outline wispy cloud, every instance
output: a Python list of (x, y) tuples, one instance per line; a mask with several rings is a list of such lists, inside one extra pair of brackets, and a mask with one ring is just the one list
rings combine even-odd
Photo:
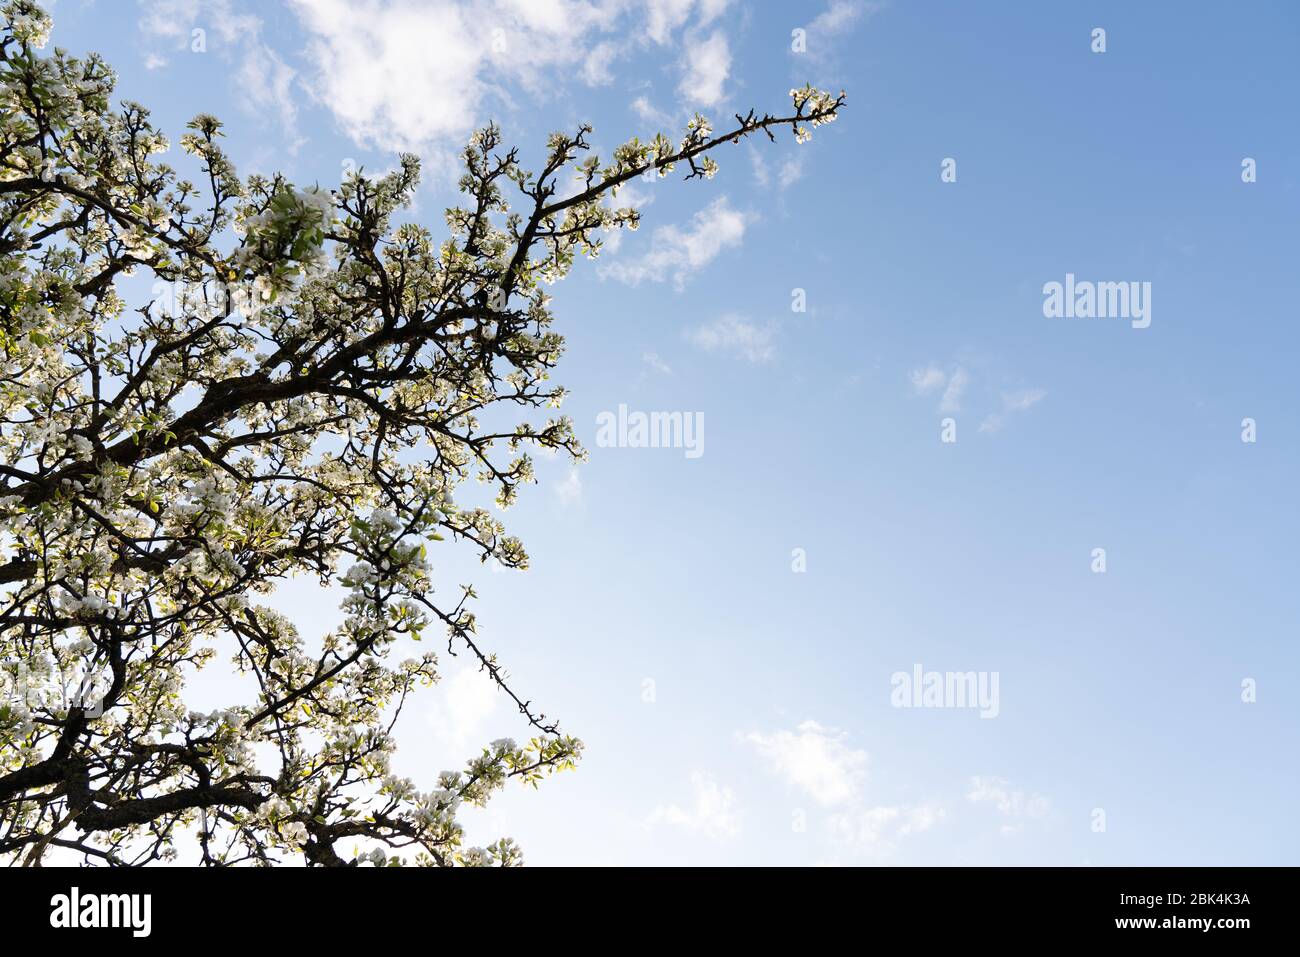
[(674, 803), (657, 806), (645, 821), (646, 826), (667, 825), (715, 839), (736, 837), (740, 832), (741, 826), (735, 795), (730, 788), (719, 784), (711, 777), (701, 772), (696, 772), (691, 775), (690, 781), (693, 792), (693, 800), (687, 808)]
[(685, 24), (689, 18), (693, 7), (693, 0), (646, 0), (646, 34), (654, 42), (663, 45), (669, 42), (674, 32)]
[(660, 129), (670, 129), (673, 124), (673, 118), (667, 113), (656, 107), (644, 94), (634, 99), (631, 104), (631, 108), (638, 118), (647, 124), (651, 124)]
[(697, 27), (706, 27), (718, 18), (730, 5), (733, 0), (645, 0), (646, 19), (645, 26), (646, 36), (655, 43), (663, 45), (671, 41), (674, 33), (685, 25), (694, 12)]
[[(961, 410), (966, 392), (973, 379), (964, 366), (956, 366), (950, 374), (934, 362), (912, 370), (908, 377), (914, 393), (923, 396), (940, 393), (939, 411), (943, 413), (954, 413)], [(979, 426), (979, 431), (985, 433), (997, 432), (1005, 426), (1009, 417), (1026, 411), (1046, 397), (1047, 393), (1045, 389), (1025, 389), (1017, 391), (1001, 393), (999, 410), (985, 415)]]
[(1002, 408), (1000, 412), (990, 414), (981, 423), (978, 429), (982, 432), (997, 432), (1005, 425), (1007, 417), (1013, 414), (1026, 411), (1047, 396), (1046, 390), (1040, 389), (1029, 389), (1011, 393), (1002, 393)]
[(802, 791), (819, 804), (830, 806), (845, 803), (858, 795), (867, 764), (867, 752), (851, 748), (845, 742), (846, 734), (807, 719), (792, 731), (782, 730), (766, 734), (755, 730), (742, 736), (766, 762), (771, 770), (790, 785)]
[(973, 803), (992, 804), (1004, 820), (1000, 829), (1002, 834), (1007, 835), (1023, 830), (1025, 820), (1038, 820), (1046, 817), (1051, 809), (1050, 801), (1038, 793), (1027, 793), (1014, 787), (1005, 779), (994, 776), (976, 776), (971, 779), (966, 799)]
[(582, 501), (583, 487), (580, 474), (576, 468), (570, 468), (568, 475), (563, 481), (555, 485), (555, 492), (561, 504), (568, 506), (577, 504)]
[(828, 822), (829, 829), (838, 839), (862, 849), (882, 849), (907, 836), (927, 831), (946, 816), (942, 805), (935, 803), (914, 806), (900, 805), (863, 807), (831, 816)]
[(684, 227), (669, 225), (658, 228), (652, 236), (649, 250), (638, 259), (619, 260), (602, 266), (600, 275), (635, 286), (647, 281), (661, 282), (671, 278), (677, 290), (683, 289), (689, 278), (706, 266), (724, 250), (740, 246), (752, 216), (732, 208), (726, 196), (721, 196), (695, 214), (690, 223)]
[[(144, 7), (138, 26), (146, 36), (172, 50), (191, 50), (195, 39), (194, 30), (201, 30), (203, 42), (214, 55), (239, 61), (232, 74), (241, 94), (241, 104), (253, 115), (275, 121), (288, 144), (290, 152), (296, 152), (305, 141), (298, 133), (298, 110), (297, 71), (263, 40), (263, 20), (229, 0), (156, 0)], [(168, 60), (161, 50), (155, 49), (146, 54), (145, 67), (151, 70), (167, 65)]]
[(665, 375), (673, 375), (673, 370), (661, 358), (657, 353), (651, 352), (644, 352), (642, 358), (644, 363), (656, 372)]
[(946, 373), (932, 365), (925, 368), (914, 370), (909, 374), (909, 378), (916, 392), (923, 395), (928, 394), (943, 386), (947, 379)]
[[(566, 16), (572, 7), (582, 4), (598, 7), (607, 14), (603, 27), (611, 38), (594, 42), (584, 60), (579, 74), (589, 86), (606, 86), (614, 80), (614, 63), (649, 44), (667, 48), (681, 45), (682, 51), (678, 64), (681, 71), (680, 91), (686, 104), (711, 105), (717, 102), (730, 72), (731, 60), (729, 41), (719, 29), (706, 36), (704, 32), (730, 4), (732, 0), (644, 0), (640, 3), (629, 3), (624, 0), (562, 0), (509, 0), (515, 5), (552, 6)], [(614, 18), (644, 12), (643, 23), (631, 25), (620, 18), (615, 29)]]
[(769, 362), (775, 356), (774, 339), (775, 332), (771, 325), (761, 326), (735, 314), (726, 314), (721, 317), (688, 333), (688, 339), (703, 350), (731, 355), (756, 364)]
[(297, 94), (294, 89), (297, 73), (271, 48), (260, 44), (246, 52), (236, 77), (245, 97), (245, 104), (260, 115), (276, 117), (285, 136), (290, 142), (290, 152), (296, 152), (306, 141), (297, 135), (298, 123)]
[(861, 19), (878, 9), (880, 5), (869, 0), (832, 0), (825, 9), (806, 25), (807, 37), (807, 49), (804, 54), (819, 59), (826, 58), (833, 50), (836, 39), (852, 30)]
[(585, 82), (590, 86), (604, 86), (613, 82), (614, 76), (611, 66), (620, 53), (619, 45), (609, 41), (603, 41), (593, 46), (583, 62), (582, 75)]
[(960, 410), (962, 397), (970, 381), (970, 376), (964, 369), (959, 367), (949, 378), (942, 397), (939, 408), (940, 412), (955, 412)]
[(728, 38), (722, 30), (716, 30), (706, 38), (687, 37), (683, 61), (683, 74), (677, 90), (684, 101), (690, 104), (706, 107), (714, 107), (724, 99), (724, 86), (729, 76), (732, 59)]
[(548, 92), (559, 77), (577, 72), (589, 83), (609, 83), (615, 51), (596, 39), (613, 27), (622, 11), (618, 5), (604, 2), (547, 3), (515, 0), (433, 1), (417, 4), (387, 0), (358, 4), (341, 0), (291, 0), (291, 4), (309, 38), (306, 54), (311, 66), (309, 85), (316, 98), (331, 111), (344, 131), (361, 146), (429, 152), (458, 148), (465, 134), (483, 119), (487, 99), (508, 97), (506, 82), (540, 96)]
[(869, 758), (867, 752), (850, 746), (844, 732), (807, 720), (794, 729), (770, 733), (752, 732), (741, 736), (766, 762), (770, 770), (792, 787), (822, 806), (832, 810), (825, 822), (827, 832), (838, 844), (866, 853), (888, 852), (903, 838), (929, 830), (946, 815), (943, 807), (937, 802), (918, 804), (874, 804), (865, 798), (866, 772)]
[(958, 366), (950, 375), (933, 363), (925, 367), (913, 370), (909, 375), (909, 380), (915, 392), (920, 395), (927, 395), (942, 390), (939, 406), (939, 412), (950, 413), (960, 411), (963, 396), (972, 379), (964, 367)]
[[(786, 156), (778, 165), (775, 173), (775, 185), (783, 191), (804, 177), (808, 150), (799, 150)], [(774, 183), (773, 174), (762, 149), (751, 145), (749, 151), (754, 180), (761, 187), (766, 188)]]
[(826, 9), (810, 22), (808, 30), (816, 34), (837, 34), (853, 25), (874, 6), (864, 0), (832, 0)]
[(497, 711), (501, 696), (498, 688), (489, 675), (473, 666), (467, 665), (441, 677), (439, 686), (442, 693), (431, 705), (426, 717), (434, 738), (450, 750), (461, 751), (481, 745), (489, 721)]

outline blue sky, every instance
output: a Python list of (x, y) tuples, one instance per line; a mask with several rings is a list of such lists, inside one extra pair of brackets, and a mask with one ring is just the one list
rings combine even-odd
[[(240, 172), (283, 170), (294, 182), (335, 185), (347, 163), (386, 170), (404, 148), (427, 159), (414, 217), (435, 226), (454, 197), (454, 153), (472, 126), (492, 118), (533, 158), (550, 130), (590, 121), (604, 153), (634, 133), (678, 132), (694, 108), (722, 121), (747, 107), (778, 110), (805, 80), (850, 94), (844, 117), (800, 147), (787, 140), (727, 148), (713, 182), (637, 184), (645, 219), (554, 291), (568, 350), (558, 376), (591, 459), (575, 471), (559, 460), (539, 462), (539, 482), (505, 518), (533, 556), (528, 573), (494, 573), (449, 553), (439, 580), (477, 584), (481, 635), (506, 663), (519, 689), (588, 743), (580, 769), (465, 816), (471, 841), (514, 835), (532, 864), (1294, 864), (1297, 860), (1298, 611), (1297, 256), (1300, 14), (1293, 5), (861, 3), (851, 0), (745, 6), (724, 0), (379, 2), (175, 0), (139, 4), (58, 0), (53, 43), (103, 53), (120, 72), (119, 95), (146, 103), (174, 141), (195, 112), (222, 116)], [(397, 769), (426, 782), (494, 737), (527, 733), (505, 700), (460, 658), (404, 718)], [(1086, 281), (1151, 283), (1150, 320), (1046, 318), (1043, 285), (1070, 275)], [(597, 446), (596, 416), (619, 408), (703, 415), (704, 451)], [(892, 707), (891, 675), (923, 669), (998, 675), (998, 709)], [(331, 628), (335, 602), (302, 582), (276, 598), (306, 633)], [(957, 441), (941, 442), (942, 420), (954, 420)]]

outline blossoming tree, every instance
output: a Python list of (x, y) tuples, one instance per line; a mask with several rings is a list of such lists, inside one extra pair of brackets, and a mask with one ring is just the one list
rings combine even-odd
[[(381, 178), (352, 174), (335, 190), (295, 186), (280, 176), (240, 178), (219, 144), (221, 123), (200, 114), (179, 141), (191, 179), (156, 158), (170, 147), (137, 103), (112, 104), (114, 74), (98, 56), (42, 55), (50, 18), (30, 1), (5, 4), (0, 42), (0, 711), (0, 859), (35, 865), (46, 858), (124, 865), (179, 858), (204, 864), (273, 863), (297, 855), (308, 863), (516, 864), (521, 854), (508, 838), (486, 848), (465, 848), (455, 814), (463, 801), (480, 805), (511, 778), (530, 783), (575, 763), (583, 745), (521, 697), (478, 637), (470, 589), (434, 588), (437, 550), (459, 546), (514, 569), (526, 567), (526, 552), (489, 510), (457, 506), (453, 494), (471, 476), (491, 485), (503, 509), (533, 477), (529, 449), (583, 455), (569, 420), (552, 413), (565, 394), (549, 380), (563, 349), (543, 286), (564, 277), (578, 255), (596, 256), (602, 231), (638, 225), (638, 212), (613, 205), (620, 186), (642, 175), (712, 177), (717, 146), (788, 127), (799, 140), (837, 115), (844, 98), (803, 87), (783, 115), (740, 115), (725, 133), (697, 115), (680, 139), (630, 140), (605, 163), (588, 151), (589, 128), (550, 137), (541, 171), (527, 172), (493, 125), (475, 134), (463, 152), (462, 205), (446, 211), (447, 238), (398, 219), (418, 181), (415, 156)], [(475, 659), (517, 706), (530, 741), (497, 740), (423, 789), (390, 773), (394, 720), (409, 697), (439, 677), (435, 654), (394, 662), (393, 647), (435, 632)], [(266, 603), (279, 582), (297, 574), (343, 590), (343, 622), (329, 634), (307, 636)], [(204, 666), (227, 668), (247, 690), (227, 708), (205, 713), (186, 707), (186, 689)]]

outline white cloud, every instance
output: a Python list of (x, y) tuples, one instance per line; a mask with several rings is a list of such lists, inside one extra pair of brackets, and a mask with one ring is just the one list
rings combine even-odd
[(913, 834), (927, 831), (945, 816), (944, 809), (937, 803), (913, 806), (901, 805), (864, 807), (832, 815), (828, 821), (828, 828), (837, 839), (864, 849), (885, 849), (895, 841)]
[[(641, 3), (630, 3), (625, 0), (604, 0), (616, 11), (645, 9), (644, 27), (639, 31), (620, 25), (619, 32), (623, 38), (620, 42), (603, 41), (594, 47), (584, 63), (582, 74), (589, 85), (605, 85), (613, 80), (610, 64), (638, 47), (651, 43), (665, 47), (673, 46), (676, 32), (686, 26), (694, 13), (694, 22), (687, 32), (687, 46), (697, 42), (698, 31), (712, 23), (730, 4), (732, 0), (645, 0)], [(704, 70), (716, 72), (719, 60), (702, 63)], [(688, 53), (683, 59), (683, 66), (688, 70), (697, 60)], [(721, 80), (725, 81), (730, 59), (728, 53)], [(705, 44), (713, 42), (711, 37)]]
[[(729, 5), (729, 0), (651, 0), (641, 5), (622, 0), (289, 0), (306, 38), (301, 61), (289, 59), (263, 42), (263, 24), (251, 3), (234, 0), (154, 0), (142, 9), (140, 27), (178, 50), (188, 47), (194, 27), (208, 30), (210, 48), (243, 62), (234, 72), (253, 111), (270, 113), (294, 138), (295, 101), (286, 92), (300, 85), (332, 113), (340, 128), (359, 145), (387, 151), (409, 150), (446, 158), (458, 152), (467, 134), (499, 103), (511, 103), (519, 88), (537, 98), (551, 97), (567, 77), (574, 76), (592, 86), (612, 83), (616, 61), (644, 44), (676, 45), (682, 30), (682, 90), (692, 103), (709, 108), (721, 101), (732, 63), (727, 35), (710, 26)], [(148, 53), (150, 69), (164, 64), (164, 50)]]
[(844, 741), (844, 733), (821, 725), (814, 720), (805, 720), (793, 731), (783, 730), (768, 734), (754, 731), (743, 735), (743, 740), (752, 745), (775, 773), (789, 784), (803, 791), (820, 804), (828, 806), (842, 804), (857, 797), (864, 774), (868, 757), (865, 751), (850, 748)]
[(337, 0), (293, 0), (292, 4), (310, 37), (309, 54), (316, 69), (312, 90), (333, 113), (345, 131), (360, 144), (380, 148), (419, 149), (442, 137), (461, 138), (472, 127), (486, 86), (478, 74), (490, 51), (491, 36), (475, 34), (473, 22), (454, 4), (437, 4), (421, 9), (402, 4), (353, 6)]
[(728, 39), (721, 30), (716, 30), (705, 39), (689, 37), (686, 41), (683, 65), (683, 75), (677, 90), (686, 102), (707, 107), (716, 106), (724, 97), (724, 85), (730, 73), (731, 59)]
[(583, 487), (580, 475), (576, 468), (571, 468), (565, 480), (555, 486), (556, 493), (561, 503), (566, 506), (576, 504), (582, 500)]
[(725, 11), (730, 5), (733, 0), (700, 0), (698, 22), (702, 25), (708, 25)]
[(647, 21), (646, 26), (646, 35), (660, 45), (667, 44), (675, 31), (687, 22), (695, 0), (646, 0)]
[(862, 0), (831, 0), (827, 8), (807, 24), (807, 54), (819, 59), (830, 51), (835, 37), (850, 30), (863, 15), (875, 11), (879, 4)]
[(967, 800), (973, 803), (988, 803), (993, 805), (1005, 821), (1000, 830), (1005, 835), (1017, 832), (1022, 829), (1026, 820), (1038, 820), (1046, 817), (1051, 809), (1050, 801), (1038, 793), (1028, 793), (1014, 788), (1005, 779), (994, 776), (976, 776), (971, 779)]
[(642, 95), (633, 100), (631, 107), (638, 117), (644, 122), (665, 130), (672, 127), (673, 121), (671, 116), (653, 105), (646, 96)]
[(962, 396), (969, 382), (969, 375), (964, 369), (960, 367), (950, 376), (938, 409), (942, 412), (955, 412), (960, 410)]
[(947, 379), (946, 373), (932, 365), (923, 369), (917, 369), (912, 371), (909, 376), (911, 383), (918, 394), (927, 394), (941, 387)]
[(146, 33), (173, 40), (180, 46), (190, 47), (193, 29), (201, 29), (226, 44), (255, 37), (260, 33), (261, 21), (256, 15), (241, 12), (228, 0), (153, 0), (144, 4), (139, 26)]
[(459, 751), (481, 744), (486, 725), (497, 709), (501, 696), (496, 685), (487, 673), (467, 664), (450, 675), (444, 674), (438, 684), (427, 719), (435, 737), (448, 748)]
[(688, 337), (694, 344), (707, 351), (727, 353), (754, 363), (766, 363), (776, 355), (773, 345), (774, 331), (771, 326), (759, 326), (736, 314), (726, 314), (716, 320), (688, 333)]
[(1047, 396), (1046, 390), (1040, 389), (1028, 389), (1013, 393), (1003, 393), (1002, 398), (1002, 408), (1001, 412), (988, 415), (979, 426), (980, 432), (995, 432), (1000, 430), (1005, 424), (1007, 416), (1027, 410)]
[[(908, 376), (914, 391), (919, 395), (927, 395), (943, 389), (938, 411), (948, 413), (960, 411), (964, 394), (972, 379), (964, 368), (959, 366), (949, 375), (936, 365), (932, 363), (925, 367), (914, 369)], [(1047, 396), (1046, 389), (1026, 389), (1015, 392), (1003, 393), (1001, 397), (1001, 409), (986, 416), (979, 425), (979, 432), (995, 432), (1001, 429), (1010, 415), (1026, 411)]]
[(1032, 389), (1003, 395), (1004, 408), (1008, 411), (1022, 411), (1027, 410), (1047, 395), (1046, 391), (1041, 389)]
[[(776, 173), (776, 184), (782, 191), (804, 177), (808, 150), (800, 150), (788, 155), (780, 164)], [(750, 145), (749, 152), (755, 182), (762, 188), (768, 187), (772, 181), (772, 175), (762, 148)]]
[(343, 129), (359, 144), (386, 149), (431, 150), (439, 146), (456, 146), (481, 119), (488, 95), (504, 96), (503, 81), (512, 80), (539, 94), (560, 70), (581, 70), (589, 83), (606, 82), (615, 50), (592, 43), (592, 38), (613, 26), (621, 5), (613, 0), (434, 0), (419, 4), (404, 0), (372, 0), (366, 4), (341, 0), (292, 0), (292, 5), (309, 37), (308, 55), (315, 69), (311, 87), (317, 98), (332, 111)]
[(645, 36), (661, 47), (672, 43), (673, 36), (695, 14), (694, 24), (686, 33), (681, 60), (681, 82), (677, 89), (686, 103), (712, 108), (723, 100), (723, 86), (731, 72), (731, 45), (721, 29), (704, 36), (698, 32), (716, 20), (731, 4), (731, 0), (668, 0), (645, 0), (646, 15)]
[(608, 41), (604, 41), (594, 46), (584, 61), (582, 73), (584, 81), (591, 86), (601, 86), (610, 84), (614, 79), (611, 67), (612, 62), (619, 56), (619, 49), (617, 45)]
[(850, 27), (870, 6), (863, 0), (832, 0), (828, 7), (809, 24), (809, 33), (820, 33), (833, 34)]
[(600, 274), (634, 286), (646, 281), (662, 282), (671, 277), (677, 289), (682, 289), (689, 277), (703, 268), (725, 249), (740, 245), (751, 216), (732, 208), (726, 196), (721, 196), (697, 213), (686, 228), (670, 225), (656, 229), (651, 239), (649, 251), (638, 261), (611, 263), (601, 268)]
[(778, 185), (784, 190), (803, 177), (805, 168), (806, 158), (808, 154), (808, 150), (801, 150), (787, 157), (781, 164), (778, 175)]
[[(653, 193), (643, 185), (642, 181), (637, 180), (628, 182), (617, 188), (617, 197), (607, 197), (607, 205), (614, 208), (633, 207), (640, 209), (650, 205), (654, 199)], [(623, 230), (614, 230), (621, 235)]]
[(297, 106), (293, 90), (296, 71), (285, 63), (276, 52), (262, 44), (254, 44), (247, 51), (237, 74), (238, 84), (245, 97), (244, 104), (259, 115), (275, 114), (286, 138), (290, 141), (290, 151), (295, 153), (304, 141), (297, 135)]
[(962, 397), (970, 381), (970, 377), (964, 368), (958, 367), (950, 376), (933, 364), (926, 367), (913, 370), (908, 376), (916, 394), (926, 395), (944, 387), (938, 411), (945, 412), (955, 412), (960, 410)]
[(673, 375), (672, 370), (661, 358), (657, 353), (651, 352), (645, 352), (642, 357), (644, 362), (654, 371), (666, 375)]
[[(191, 49), (194, 29), (204, 30), (205, 43), (215, 40), (209, 48), (219, 57), (238, 55), (240, 65), (232, 71), (244, 106), (254, 116), (273, 117), (289, 143), (291, 152), (296, 152), (303, 142), (297, 132), (297, 105), (294, 94), (296, 71), (262, 40), (263, 22), (256, 15), (239, 10), (230, 0), (155, 0), (144, 7), (139, 24), (141, 30), (151, 37), (167, 41), (175, 49)], [(145, 68), (152, 70), (166, 65), (168, 59), (156, 50), (146, 55)]]
[(734, 793), (729, 787), (722, 786), (708, 776), (700, 772), (694, 772), (690, 779), (694, 795), (693, 804), (687, 809), (674, 804), (662, 805), (656, 807), (645, 822), (647, 827), (665, 824), (716, 839), (734, 837), (740, 833), (740, 820)]
[[(628, 182), (605, 194), (601, 201), (607, 208), (613, 209), (632, 208), (643, 210), (654, 202), (654, 196), (645, 185), (644, 179)], [(602, 244), (601, 251), (607, 258), (617, 254), (622, 247), (625, 236), (630, 230), (618, 227), (598, 229), (598, 235)], [(581, 189), (580, 184), (575, 186), (575, 192)]]
[(777, 775), (824, 807), (832, 809), (824, 822), (826, 830), (837, 846), (865, 853), (887, 853), (902, 839), (928, 830), (945, 817), (945, 809), (938, 803), (879, 805), (870, 803), (863, 794), (868, 754), (847, 744), (844, 733), (807, 719), (792, 731), (781, 730), (770, 734), (751, 732), (740, 738), (753, 746)]

